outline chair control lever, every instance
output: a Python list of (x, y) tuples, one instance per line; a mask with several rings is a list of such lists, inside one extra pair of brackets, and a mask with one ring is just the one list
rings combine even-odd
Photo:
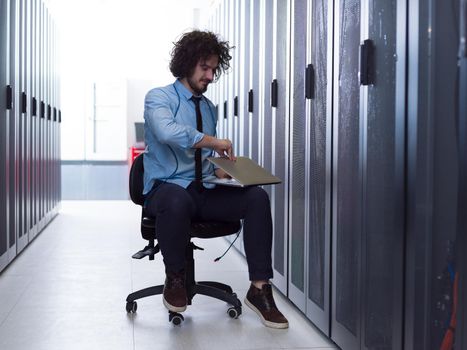
[(204, 248), (196, 246), (194, 243), (190, 242), (193, 249), (194, 250), (204, 250)]
[(160, 250), (158, 243), (156, 246), (153, 246), (149, 245), (144, 248), (136, 253), (132, 255), (132, 258), (137, 259), (141, 259), (147, 256), (149, 256), (151, 261), (154, 259), (154, 255), (158, 253)]

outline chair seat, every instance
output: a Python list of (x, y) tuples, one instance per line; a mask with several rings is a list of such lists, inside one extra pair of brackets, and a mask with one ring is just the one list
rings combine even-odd
[[(237, 233), (240, 229), (241, 225), (240, 221), (231, 222), (225, 221), (192, 221), (190, 228), (190, 236), (198, 238), (212, 238), (225, 236)], [(146, 217), (148, 216), (142, 218), (142, 225), (144, 228), (154, 230), (155, 228), (155, 219), (152, 217)]]

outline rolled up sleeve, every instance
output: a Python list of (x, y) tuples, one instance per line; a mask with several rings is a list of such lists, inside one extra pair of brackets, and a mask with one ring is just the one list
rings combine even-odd
[(171, 108), (171, 102), (169, 97), (161, 90), (156, 89), (150, 91), (145, 98), (145, 106), (144, 117), (148, 124), (150, 129), (160, 142), (168, 145), (186, 149), (191, 148), (203, 138), (204, 134), (190, 126), (177, 124)]

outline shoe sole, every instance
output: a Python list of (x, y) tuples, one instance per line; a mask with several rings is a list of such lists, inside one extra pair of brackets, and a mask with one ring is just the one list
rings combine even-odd
[(285, 329), (289, 327), (288, 321), (287, 323), (277, 323), (266, 320), (258, 309), (251, 303), (249, 301), (246, 297), (244, 300), (245, 304), (257, 314), (260, 318), (263, 324), (267, 327), (277, 329)]
[(181, 312), (185, 311), (187, 307), (187, 305), (179, 307), (175, 306), (174, 306), (168, 303), (164, 297), (163, 299), (163, 303), (164, 305), (169, 311), (178, 313)]

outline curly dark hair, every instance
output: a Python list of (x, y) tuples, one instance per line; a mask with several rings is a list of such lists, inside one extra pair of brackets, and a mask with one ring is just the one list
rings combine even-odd
[(232, 57), (229, 52), (232, 48), (227, 41), (223, 41), (215, 34), (209, 31), (205, 31), (194, 30), (194, 31), (183, 34), (179, 40), (175, 42), (171, 53), (170, 70), (175, 77), (180, 78), (190, 77), (193, 73), (200, 59), (206, 59), (213, 54), (219, 56), (219, 63), (214, 75), (215, 82), (219, 78), (221, 74), (230, 68), (230, 61)]

